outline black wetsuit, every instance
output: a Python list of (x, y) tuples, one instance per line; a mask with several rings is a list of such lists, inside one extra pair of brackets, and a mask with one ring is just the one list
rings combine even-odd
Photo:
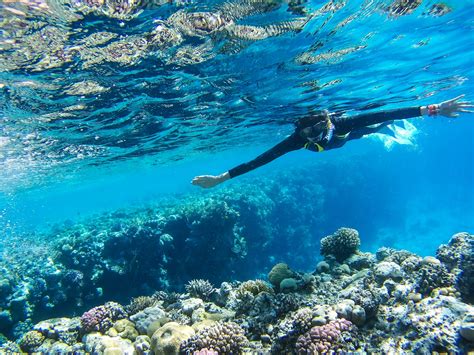
[[(294, 133), (289, 136), (284, 140), (251, 161), (240, 165), (230, 170), (229, 174), (231, 178), (238, 176), (264, 165), (289, 152), (303, 148), (306, 148), (316, 152), (342, 147), (347, 141), (360, 138), (365, 135), (377, 132), (378, 131), (394, 120), (406, 119), (421, 116), (420, 107), (412, 107), (365, 114), (349, 117), (342, 116), (333, 118), (331, 120), (335, 127), (333, 137), (326, 143), (319, 142), (315, 144), (300, 134), (303, 127), (297, 127)], [(367, 127), (376, 124), (382, 124), (381, 126), (373, 127)]]

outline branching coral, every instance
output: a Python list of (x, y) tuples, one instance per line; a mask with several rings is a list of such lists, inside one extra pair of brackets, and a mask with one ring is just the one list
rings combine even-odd
[(325, 325), (313, 327), (310, 331), (299, 337), (296, 344), (296, 349), (299, 354), (307, 354), (326, 353), (335, 351), (340, 348), (340, 338), (342, 332), (350, 330), (353, 326), (350, 321), (343, 319), (338, 319)]
[(139, 297), (133, 298), (129, 305), (128, 304), (125, 308), (129, 315), (132, 315), (137, 313), (143, 310), (148, 307), (151, 307), (157, 304), (158, 300), (152, 297), (146, 296), (141, 296)]
[(181, 352), (192, 354), (203, 349), (207, 349), (216, 351), (220, 354), (239, 354), (248, 343), (248, 341), (244, 334), (243, 329), (235, 323), (231, 322), (219, 322), (211, 327), (205, 328), (181, 344)]
[(309, 308), (301, 308), (294, 314), (293, 319), (293, 329), (294, 329), (300, 334), (304, 333), (311, 329), (312, 325), (313, 317), (313, 311)]
[(154, 293), (152, 297), (158, 301), (163, 301), (164, 304), (167, 305), (177, 302), (179, 300), (180, 294), (175, 292), (158, 291)]
[(325, 256), (331, 255), (335, 256), (338, 261), (342, 261), (358, 251), (360, 244), (360, 239), (357, 230), (349, 228), (340, 228), (333, 234), (322, 239), (321, 242), (321, 254)]
[(99, 331), (104, 332), (111, 328), (116, 320), (126, 318), (127, 314), (123, 307), (117, 303), (113, 302), (107, 302), (105, 305), (97, 306), (86, 312), (82, 315), (81, 320), (81, 324), (85, 332), (95, 331)]
[(210, 296), (215, 292), (215, 288), (213, 286), (209, 281), (201, 279), (195, 279), (188, 282), (185, 287), (187, 292), (192, 296), (199, 297), (203, 299), (209, 299)]

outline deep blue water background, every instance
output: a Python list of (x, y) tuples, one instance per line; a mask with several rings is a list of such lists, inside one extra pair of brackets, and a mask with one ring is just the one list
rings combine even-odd
[[(411, 15), (390, 18), (378, 5), (354, 1), (335, 13), (323, 27), (318, 19), (310, 22), (300, 34), (283, 36), (252, 44), (236, 55), (222, 55), (201, 64), (181, 67), (168, 66), (150, 57), (133, 66), (120, 67), (113, 64), (84, 69), (79, 62), (38, 72), (28, 68), (4, 71), (0, 75), (3, 84), (0, 137), (9, 141), (1, 145), (0, 224), (4, 240), (16, 235), (47, 231), (53, 224), (83, 219), (97, 213), (151, 203), (168, 194), (180, 196), (197, 193), (210, 194), (189, 184), (194, 175), (217, 174), (254, 157), (292, 132), (292, 120), (312, 109), (345, 110), (351, 115), (369, 108), (383, 109), (439, 102), (464, 93), (467, 100), (474, 100), (473, 79), (473, 30), (472, 1), (452, 1), (453, 12), (439, 18), (424, 15), (434, 2), (427, 1)], [(349, 143), (341, 149), (320, 154), (304, 151), (294, 152), (244, 177), (226, 183), (238, 185), (257, 176), (264, 177), (301, 166), (325, 166), (323, 175), (306, 176), (308, 180), (329, 179), (325, 209), (329, 218), (321, 228), (328, 234), (342, 226), (354, 227), (360, 232), (363, 250), (375, 250), (382, 245), (404, 248), (422, 255), (432, 255), (439, 244), (447, 242), (452, 234), (462, 231), (474, 232), (474, 115), (462, 114), (457, 119), (429, 118), (412, 120), (418, 130), (414, 145), (396, 145), (388, 151), (380, 141), (367, 139)], [(323, 43), (321, 53), (361, 45), (367, 47), (336, 61), (324, 61), (309, 65), (298, 64), (294, 58), (318, 42)], [(154, 18), (167, 15), (159, 10), (142, 15), (121, 27), (110, 19), (101, 25), (128, 34), (139, 33), (150, 27)], [(85, 79), (94, 80), (111, 89), (107, 93), (96, 96), (70, 96), (62, 92), (71, 84)], [(40, 117), (80, 102), (88, 107), (71, 120), (43, 121)], [(17, 84), (26, 81), (56, 85), (57, 89), (33, 89)], [(332, 33), (340, 21), (355, 14), (356, 20)], [(70, 26), (81, 29), (88, 27), (87, 18)], [(93, 147), (95, 153), (80, 155), (80, 147)], [(304, 84), (315, 80), (320, 88), (311, 90)], [(273, 16), (290, 16), (282, 9)], [(318, 9), (323, 2), (313, 2), (312, 6)], [(325, 235), (313, 235), (316, 241)], [(113, 122), (121, 124), (111, 128)]]

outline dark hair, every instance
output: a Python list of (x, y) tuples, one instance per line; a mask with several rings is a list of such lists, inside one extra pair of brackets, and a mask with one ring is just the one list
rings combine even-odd
[(309, 115), (301, 118), (296, 122), (295, 123), (296, 128), (299, 130), (312, 126), (327, 119), (329, 114), (327, 110), (321, 110), (323, 111), (319, 111), (313, 112)]

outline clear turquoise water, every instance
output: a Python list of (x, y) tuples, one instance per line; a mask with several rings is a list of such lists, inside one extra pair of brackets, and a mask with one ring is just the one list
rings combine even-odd
[[(473, 101), (473, 30), (472, 1), (449, 1), (453, 11), (443, 16), (427, 15), (435, 1), (425, 1), (413, 13), (402, 16), (389, 16), (383, 9), (391, 2), (349, 1), (342, 8), (312, 19), (300, 33), (289, 33), (259, 41), (240, 43), (230, 53), (217, 51), (227, 44), (236, 45), (228, 38), (213, 39), (208, 60), (198, 64), (183, 65), (165, 61), (161, 52), (147, 53), (138, 61), (125, 65), (108, 61), (88, 65), (83, 57), (73, 54), (70, 62), (47, 68), (43, 65), (52, 52), (38, 49), (33, 55), (21, 57), (26, 41), (22, 29), (26, 23), (58, 31), (37, 40), (58, 42), (57, 33), (67, 33), (59, 46), (65, 53), (93, 33), (108, 31), (127, 41), (128, 36), (143, 36), (154, 28), (156, 19), (166, 20), (176, 10), (211, 10), (221, 3), (187, 4), (180, 7), (166, 6), (146, 10), (131, 19), (118, 19), (92, 13), (73, 21), (57, 12), (55, 16), (41, 14), (15, 4), (9, 6), (33, 15), (25, 17), (2, 6), (3, 21), (0, 69), (0, 226), (4, 239), (21, 234), (48, 229), (52, 224), (77, 220), (102, 211), (133, 207), (152, 202), (168, 194), (209, 193), (188, 184), (196, 174), (220, 173), (259, 154), (292, 132), (295, 119), (311, 110), (325, 109), (353, 114), (371, 109), (385, 109), (438, 102), (463, 94)], [(292, 153), (246, 176), (226, 183), (237, 185), (256, 176), (278, 178), (278, 171), (288, 171), (302, 165), (313, 167), (318, 173), (307, 180), (324, 180), (327, 191), (325, 211), (328, 217), (321, 228), (329, 233), (341, 226), (350, 226), (358, 229), (363, 239), (363, 250), (373, 250), (382, 245), (401, 247), (426, 255), (456, 232), (474, 230), (474, 119), (466, 113), (456, 119), (425, 119), (412, 121), (417, 130), (409, 145), (396, 144), (389, 149), (378, 139), (366, 139), (350, 143), (341, 149), (320, 154), (303, 151)], [(283, 5), (273, 11), (242, 19), (242, 24), (266, 24), (297, 18)], [(299, 59), (303, 53), (329, 54), (349, 48), (359, 48), (355, 52), (329, 59), (325, 55), (313, 64), (304, 64)], [(104, 90), (90, 94), (74, 92), (74, 84), (92, 80)], [(169, 49), (165, 54), (171, 56), (184, 45), (197, 46), (208, 39), (188, 38), (184, 44)], [(306, 5), (312, 11), (322, 8), (325, 2), (313, 1)], [(34, 35), (38, 29), (32, 27), (25, 35)]]

